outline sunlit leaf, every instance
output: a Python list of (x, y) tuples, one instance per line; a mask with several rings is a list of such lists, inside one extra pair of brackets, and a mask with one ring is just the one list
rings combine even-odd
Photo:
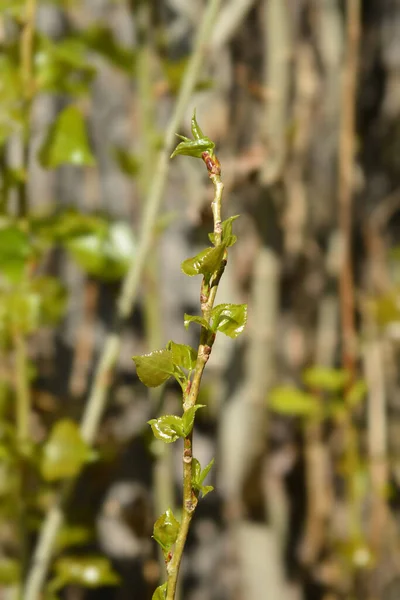
[(92, 459), (93, 454), (90, 448), (82, 438), (78, 427), (76, 423), (68, 419), (64, 419), (57, 422), (51, 431), (49, 438), (43, 447), (41, 463), (40, 467), (43, 478), (47, 481), (53, 481), (76, 476), (80, 471), (83, 465)]
[(136, 365), (137, 373), (140, 380), (148, 387), (157, 387), (169, 379), (169, 377), (174, 375), (175, 371), (172, 353), (169, 349), (163, 349), (165, 350), (154, 351), (144, 355), (133, 356), (133, 359)]
[(188, 328), (190, 323), (192, 322), (200, 324), (201, 326), (210, 331), (211, 331), (211, 329), (206, 319), (203, 317), (191, 315), (185, 313), (184, 316), (184, 325), (187, 330)]
[(135, 253), (136, 249), (136, 244), (131, 229), (127, 223), (117, 222), (109, 225), (106, 230), (102, 229), (80, 236), (75, 236), (66, 243), (66, 247), (80, 267), (91, 275), (107, 281), (117, 280), (124, 276)]
[(281, 386), (271, 390), (268, 396), (268, 407), (275, 412), (286, 415), (309, 417), (315, 416), (320, 413), (320, 408), (318, 400), (313, 396), (302, 391), (294, 387), (286, 386)]
[(205, 405), (202, 405), (198, 404), (196, 405), (191, 407), (187, 410), (184, 413), (182, 418), (183, 428), (184, 435), (185, 437), (189, 435), (193, 428), (194, 423), (195, 415), (198, 409), (205, 407)]
[(195, 256), (182, 262), (181, 266), (182, 272), (189, 276), (193, 276), (201, 274), (204, 275), (210, 275), (220, 268), (224, 255), (226, 245), (222, 244), (216, 247), (208, 248), (202, 251)]
[(203, 497), (213, 490), (213, 486), (204, 486), (203, 483), (214, 463), (214, 459), (211, 460), (206, 467), (202, 470), (200, 464), (198, 460), (194, 458), (193, 461), (193, 468), (192, 485), (195, 490), (201, 493)]
[[(225, 247), (229, 247), (233, 245), (237, 240), (237, 236), (232, 234), (232, 223), (241, 215), (234, 215), (223, 221), (221, 225), (222, 227), (222, 233), (221, 240), (225, 245)], [(215, 244), (215, 234), (210, 232), (209, 238), (212, 243)]]
[(167, 588), (167, 582), (165, 582), (165, 583), (157, 587), (153, 594), (152, 599), (153, 600), (166, 600)]
[(71, 105), (64, 109), (58, 116), (49, 129), (43, 144), (39, 152), (39, 159), (42, 165), (47, 168), (56, 168), (63, 164), (70, 164), (78, 166), (91, 166), (95, 164), (95, 160), (89, 146), (84, 119), (81, 113), (77, 107)]
[(194, 112), (191, 123), (192, 134), (194, 139), (192, 140), (184, 136), (178, 135), (178, 136), (182, 141), (175, 149), (170, 158), (172, 158), (179, 154), (184, 155), (201, 158), (203, 153), (207, 152), (213, 156), (215, 145), (208, 137), (204, 135), (197, 122), (195, 111)]
[(58, 559), (55, 563), (54, 569), (57, 576), (66, 584), (72, 584), (90, 588), (94, 588), (119, 584), (120, 579), (116, 572), (112, 569), (110, 562), (105, 558), (100, 556), (86, 557), (66, 556)]
[(153, 533), (153, 537), (160, 546), (164, 552), (168, 552), (176, 541), (180, 527), (180, 523), (175, 517), (171, 509), (167, 509), (157, 520), (154, 525)]
[(247, 304), (221, 304), (214, 307), (211, 314), (212, 328), (213, 331), (219, 331), (232, 338), (236, 338), (244, 329), (247, 319)]
[(171, 351), (174, 365), (181, 367), (187, 370), (191, 370), (195, 368), (197, 357), (197, 351), (189, 345), (184, 344), (180, 344), (170, 341), (167, 345), (167, 349)]
[(182, 418), (172, 415), (164, 415), (158, 418), (147, 421), (151, 426), (154, 436), (165, 443), (173, 443), (179, 438), (185, 436), (184, 424)]
[(344, 388), (349, 381), (350, 377), (349, 372), (343, 369), (337, 369), (321, 366), (314, 366), (305, 370), (302, 375), (303, 382), (308, 387), (329, 392), (338, 392)]

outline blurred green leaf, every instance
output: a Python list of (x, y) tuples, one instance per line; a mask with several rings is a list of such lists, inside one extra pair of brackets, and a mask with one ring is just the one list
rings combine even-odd
[(200, 324), (201, 326), (206, 328), (207, 330), (211, 331), (211, 329), (208, 323), (204, 317), (190, 315), (185, 313), (184, 316), (184, 325), (187, 330), (188, 328), (190, 323), (193, 322)]
[(109, 61), (115, 66), (131, 74), (134, 69), (136, 60), (136, 55), (131, 49), (116, 42), (112, 32), (110, 29), (101, 25), (96, 25), (86, 30), (83, 34), (83, 38), (88, 48), (96, 52)]
[(139, 173), (141, 165), (140, 161), (137, 155), (133, 154), (122, 148), (113, 148), (113, 155), (119, 167), (124, 174), (130, 177), (135, 177)]
[(224, 254), (226, 248), (224, 244), (218, 245), (220, 246), (205, 249), (195, 256), (182, 262), (181, 266), (182, 272), (189, 276), (193, 276), (201, 274), (204, 275), (210, 275), (219, 269), (223, 260)]
[(185, 436), (184, 424), (182, 418), (172, 415), (165, 415), (147, 422), (151, 425), (154, 436), (165, 443), (173, 443), (179, 438)]
[[(225, 247), (229, 247), (235, 244), (237, 240), (237, 236), (232, 234), (232, 223), (241, 215), (234, 215), (223, 221), (221, 225), (222, 227), (222, 241), (225, 245)], [(208, 237), (213, 244), (215, 244), (215, 233), (210, 233)]]
[(77, 107), (70, 105), (61, 112), (49, 128), (48, 132), (39, 152), (39, 159), (43, 167), (51, 169), (56, 168), (63, 164), (71, 164), (77, 166), (92, 166), (96, 163), (89, 146), (84, 119), (81, 113)]
[(67, 556), (58, 559), (55, 563), (54, 569), (58, 579), (63, 581), (65, 585), (72, 584), (90, 588), (94, 588), (119, 584), (120, 579), (116, 572), (112, 569), (110, 562), (106, 558), (97, 556), (89, 557), (81, 557)]
[(202, 470), (200, 464), (198, 460), (194, 458), (193, 461), (193, 466), (192, 487), (197, 491), (201, 493), (203, 497), (213, 490), (213, 486), (204, 486), (203, 483), (214, 463), (214, 459), (211, 460), (206, 467)]
[(55, 481), (76, 476), (80, 471), (83, 465), (92, 459), (93, 453), (81, 436), (79, 428), (76, 423), (68, 419), (64, 419), (57, 422), (52, 429), (49, 438), (43, 448), (40, 467), (43, 478), (47, 481)]
[(19, 583), (21, 576), (21, 569), (19, 561), (13, 559), (1, 558), (0, 561), (0, 584), (7, 586)]
[(353, 383), (346, 393), (345, 398), (347, 404), (352, 408), (357, 407), (365, 398), (367, 394), (368, 390), (366, 380), (360, 379)]
[(169, 379), (169, 377), (174, 375), (175, 371), (172, 353), (168, 348), (163, 350), (156, 351), (143, 355), (133, 356), (139, 379), (148, 387), (157, 387)]
[(31, 282), (31, 291), (38, 296), (40, 300), (39, 305), (39, 317), (40, 325), (49, 325), (56, 324), (63, 317), (66, 307), (67, 296), (65, 287), (62, 284), (56, 277), (44, 276), (34, 278)]
[(107, 230), (102, 229), (80, 236), (75, 236), (66, 243), (66, 247), (74, 259), (79, 265), (83, 269), (89, 274), (104, 280), (110, 281), (119, 279), (123, 277), (127, 271), (130, 263), (136, 251), (136, 244), (130, 227), (126, 223), (120, 222), (110, 224)]
[(15, 225), (6, 225), (0, 228), (0, 273), (15, 282), (20, 279), (27, 265), (27, 259), (31, 256), (32, 250), (28, 234)]
[(243, 332), (247, 319), (247, 304), (219, 304), (212, 310), (211, 315), (212, 329), (214, 332), (219, 331), (234, 339)]
[(392, 290), (385, 294), (370, 300), (369, 304), (373, 315), (380, 326), (384, 327), (393, 322), (400, 322), (400, 290), (398, 286)]
[(175, 517), (171, 509), (167, 509), (157, 520), (154, 525), (153, 533), (153, 537), (155, 540), (161, 547), (164, 553), (166, 555), (176, 541), (180, 527), (180, 523)]
[(337, 369), (320, 366), (314, 366), (305, 370), (302, 375), (303, 382), (308, 387), (319, 390), (336, 393), (343, 389), (349, 381), (350, 375), (345, 369)]
[(167, 349), (171, 351), (174, 365), (181, 367), (187, 370), (193, 370), (196, 364), (197, 356), (197, 351), (189, 345), (181, 344), (176, 343), (170, 340), (167, 345)]
[(198, 409), (205, 407), (205, 405), (197, 404), (196, 405), (191, 407), (186, 411), (184, 413), (182, 419), (183, 428), (183, 432), (185, 437), (190, 434), (193, 428), (194, 423), (195, 415)]
[(153, 594), (152, 599), (153, 600), (166, 600), (167, 588), (167, 582), (157, 587)]
[(77, 525), (64, 525), (59, 531), (57, 535), (56, 544), (57, 551), (60, 552), (65, 549), (74, 546), (79, 546), (84, 545), (94, 537), (94, 534), (92, 530), (86, 527)]
[(0, 54), (0, 71), (1, 75), (0, 82), (0, 145), (1, 147), (12, 134), (22, 132), (27, 117), (23, 109), (21, 76), (19, 66), (18, 57), (11, 55), (11, 53), (4, 52)]
[(300, 390), (294, 387), (288, 386), (281, 386), (271, 390), (268, 396), (268, 407), (275, 412), (286, 415), (309, 417), (317, 416), (320, 412), (320, 406), (318, 401), (315, 397)]
[(109, 222), (103, 217), (97, 215), (83, 214), (73, 209), (67, 209), (55, 215), (32, 216), (31, 221), (31, 227), (34, 234), (42, 239), (52, 242), (68, 243), (72, 238), (84, 236), (90, 234), (95, 234), (102, 239), (106, 237), (109, 226)]

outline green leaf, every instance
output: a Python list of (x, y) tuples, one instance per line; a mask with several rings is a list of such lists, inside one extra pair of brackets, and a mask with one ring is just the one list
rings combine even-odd
[(194, 423), (195, 415), (198, 409), (199, 409), (206, 406), (204, 405), (197, 404), (197, 405), (191, 407), (186, 411), (184, 413), (182, 418), (184, 437), (185, 437), (190, 434), (193, 428)]
[(192, 487), (197, 491), (201, 493), (203, 498), (207, 494), (214, 489), (213, 486), (204, 486), (203, 483), (214, 463), (214, 459), (211, 460), (205, 468), (201, 471), (201, 466), (198, 460), (194, 458), (193, 461), (193, 468)]
[(32, 252), (31, 244), (28, 235), (18, 227), (14, 225), (6, 225), (0, 228), (0, 273), (14, 282), (20, 279), (27, 265), (27, 259), (31, 256)]
[(58, 279), (54, 277), (44, 276), (33, 279), (30, 286), (33, 293), (37, 295), (40, 299), (39, 314), (40, 325), (49, 325), (56, 324), (63, 316), (65, 311), (67, 298), (66, 289)]
[(368, 391), (367, 385), (365, 380), (361, 379), (352, 384), (352, 385), (347, 392), (345, 396), (346, 403), (353, 408), (357, 407), (364, 399)]
[(171, 548), (175, 543), (180, 529), (180, 523), (175, 517), (171, 509), (167, 509), (157, 520), (154, 525), (153, 533), (153, 537), (161, 547), (164, 553), (168, 553)]
[(157, 587), (154, 593), (153, 592), (152, 600), (166, 600), (167, 588), (167, 582), (165, 582), (165, 583)]
[(51, 169), (56, 168), (63, 164), (70, 164), (78, 166), (92, 166), (96, 163), (89, 146), (84, 119), (78, 108), (74, 106), (67, 106), (58, 116), (49, 129), (43, 144), (39, 152), (39, 159), (43, 167)]
[(153, 419), (148, 422), (151, 426), (154, 436), (165, 443), (172, 443), (181, 437), (185, 437), (184, 425), (182, 418), (172, 415), (163, 415), (157, 419)]
[(135, 66), (136, 57), (131, 49), (116, 42), (112, 32), (109, 28), (100, 25), (96, 25), (86, 30), (83, 34), (83, 40), (85, 41), (88, 48), (98, 53), (116, 67), (121, 69), (131, 74)]
[(106, 558), (97, 556), (89, 557), (83, 557), (67, 556), (59, 559), (55, 562), (54, 568), (58, 579), (61, 579), (65, 584), (72, 584), (90, 588), (96, 588), (104, 586), (117, 585), (120, 581), (119, 577), (112, 568), (110, 563)]
[(281, 386), (271, 390), (268, 397), (268, 406), (275, 412), (286, 415), (309, 417), (315, 416), (320, 413), (320, 406), (318, 401), (315, 397), (300, 390), (294, 387), (288, 386)]
[(220, 268), (224, 255), (226, 249), (224, 244), (218, 245), (220, 246), (205, 249), (195, 256), (182, 262), (181, 266), (182, 272), (189, 276), (193, 276), (201, 274), (204, 275), (211, 275)]
[(59, 531), (57, 535), (56, 542), (56, 547), (58, 552), (60, 552), (68, 547), (85, 545), (89, 541), (94, 537), (93, 531), (86, 527), (77, 525), (64, 525)]
[(136, 365), (137, 373), (140, 380), (148, 387), (157, 387), (169, 379), (169, 377), (174, 376), (175, 372), (172, 352), (165, 348), (164, 350), (154, 351), (148, 354), (134, 356), (132, 357)]
[(141, 165), (140, 161), (137, 155), (133, 154), (122, 148), (114, 148), (113, 155), (119, 167), (124, 174), (130, 177), (135, 177), (139, 172)]
[[(221, 225), (222, 227), (222, 234), (221, 239), (225, 246), (225, 247), (229, 247), (233, 245), (237, 240), (237, 236), (232, 234), (232, 223), (241, 215), (234, 215), (223, 221)], [(215, 244), (215, 233), (210, 233), (208, 237), (213, 244)]]
[(212, 156), (214, 153), (215, 144), (208, 137), (204, 135), (199, 126), (196, 119), (195, 110), (194, 112), (191, 123), (192, 134), (194, 139), (192, 140), (186, 137), (177, 134), (182, 141), (175, 149), (170, 158), (172, 158), (179, 154), (200, 158), (202, 157), (203, 152), (209, 152)]
[(96, 231), (80, 236), (76, 236), (66, 243), (66, 247), (80, 267), (91, 275), (101, 279), (110, 281), (119, 279), (123, 277), (127, 271), (133, 256), (135, 255), (136, 247), (131, 228), (125, 223), (117, 222), (108, 226), (106, 232), (103, 230)]
[(247, 304), (220, 304), (213, 309), (211, 314), (212, 328), (214, 332), (219, 331), (232, 338), (236, 338), (244, 329), (247, 319)]
[(0, 13), (4, 13), (6, 15), (13, 17), (18, 20), (23, 18), (26, 10), (26, 5), (25, 0), (0, 0)]
[(190, 323), (193, 322), (200, 324), (203, 327), (209, 331), (211, 331), (211, 329), (207, 321), (204, 317), (190, 315), (185, 313), (184, 316), (184, 325), (187, 330), (188, 328)]
[(175, 343), (172, 340), (167, 343), (167, 348), (172, 354), (172, 358), (174, 365), (190, 371), (194, 369), (196, 364), (197, 358), (197, 351), (189, 345)]
[(93, 459), (93, 453), (90, 448), (82, 438), (78, 427), (76, 423), (68, 419), (64, 419), (57, 422), (52, 429), (49, 438), (43, 448), (42, 457), (40, 467), (43, 478), (47, 481), (55, 481), (76, 476), (80, 471), (83, 465)]
[(13, 559), (1, 558), (0, 561), (0, 584), (7, 586), (20, 582), (21, 573), (21, 569), (19, 561)]
[(343, 369), (337, 369), (320, 366), (316, 366), (308, 368), (304, 371), (302, 377), (304, 384), (308, 387), (329, 392), (338, 392), (344, 388), (349, 381), (350, 376), (349, 372)]

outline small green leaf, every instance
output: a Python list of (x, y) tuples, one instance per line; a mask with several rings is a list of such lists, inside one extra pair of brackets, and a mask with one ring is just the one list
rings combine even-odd
[(337, 369), (320, 366), (315, 366), (307, 369), (303, 372), (302, 378), (305, 385), (310, 388), (336, 393), (343, 389), (349, 381), (350, 376), (349, 372), (343, 369)]
[(140, 380), (148, 387), (157, 387), (169, 379), (169, 377), (173, 376), (175, 371), (172, 353), (169, 349), (163, 349), (165, 350), (154, 351), (148, 354), (135, 356), (133, 358), (136, 365), (137, 373)]
[(0, 561), (0, 584), (5, 586), (9, 586), (16, 583), (20, 582), (21, 573), (21, 569), (20, 565), (18, 561), (13, 559), (1, 558)]
[(151, 425), (154, 436), (165, 443), (172, 443), (181, 437), (185, 437), (184, 427), (182, 418), (172, 415), (165, 415), (147, 422)]
[(191, 122), (192, 135), (194, 139), (192, 140), (186, 137), (177, 134), (182, 141), (175, 149), (170, 158), (172, 158), (179, 154), (200, 158), (202, 157), (203, 152), (209, 152), (212, 156), (214, 153), (215, 144), (208, 137), (204, 135), (197, 122), (195, 110)]
[(186, 411), (184, 413), (182, 418), (184, 435), (185, 437), (191, 433), (194, 424), (195, 414), (197, 410), (206, 406), (198, 404), (196, 405), (191, 407)]
[(214, 489), (213, 486), (204, 486), (203, 483), (214, 463), (214, 459), (212, 459), (208, 465), (202, 470), (200, 464), (198, 460), (194, 458), (193, 461), (193, 470), (192, 485), (195, 490), (201, 493), (203, 498), (207, 494)]
[(171, 351), (174, 365), (182, 368), (188, 370), (193, 370), (196, 364), (197, 356), (197, 351), (189, 345), (181, 344), (176, 343), (170, 340), (167, 345), (167, 349)]
[(165, 582), (165, 583), (157, 587), (154, 593), (153, 592), (152, 600), (166, 600), (167, 588), (167, 582)]
[(211, 331), (211, 329), (208, 323), (204, 317), (190, 315), (185, 313), (184, 316), (184, 325), (187, 330), (188, 328), (190, 323), (193, 322), (200, 324), (203, 327), (209, 331)]
[(69, 584), (77, 585), (89, 588), (95, 588), (99, 587), (119, 584), (120, 579), (116, 572), (112, 569), (110, 562), (106, 558), (97, 556), (89, 557), (84, 557), (66, 556), (57, 560), (54, 566), (57, 578), (63, 581), (64, 585)]
[(133, 154), (122, 148), (114, 148), (113, 154), (116, 161), (119, 167), (124, 174), (130, 177), (135, 177), (139, 172), (141, 165), (140, 161), (137, 155)]
[[(222, 227), (222, 234), (221, 239), (225, 246), (225, 247), (229, 247), (233, 245), (237, 240), (237, 236), (232, 234), (232, 223), (241, 215), (234, 215), (223, 221), (221, 225)], [(209, 238), (212, 243), (215, 244), (215, 234), (210, 232)]]
[(53, 481), (76, 476), (82, 468), (82, 466), (93, 458), (93, 453), (90, 448), (82, 438), (78, 427), (76, 423), (68, 419), (64, 419), (57, 422), (51, 431), (49, 438), (43, 448), (42, 457), (40, 467), (43, 478), (47, 481)]
[(195, 256), (182, 262), (181, 266), (182, 272), (189, 276), (193, 276), (201, 274), (204, 275), (211, 275), (220, 268), (226, 248), (224, 244), (218, 245), (220, 246), (205, 249)]
[(180, 527), (180, 523), (175, 517), (171, 509), (167, 509), (157, 520), (154, 525), (153, 533), (153, 537), (165, 553), (168, 553), (170, 549), (176, 541)]
[(247, 304), (220, 304), (213, 309), (211, 314), (212, 328), (214, 332), (219, 331), (232, 338), (236, 338), (244, 329), (247, 319)]
[(74, 106), (68, 106), (59, 114), (57, 118), (50, 127), (43, 144), (39, 152), (39, 159), (43, 167), (51, 169), (56, 168), (63, 164), (70, 164), (78, 166), (92, 166), (96, 163), (89, 146), (84, 119), (78, 108)]
[(367, 385), (365, 380), (361, 379), (352, 384), (345, 396), (346, 403), (353, 408), (357, 407), (364, 399), (368, 391)]
[(270, 409), (278, 413), (286, 415), (309, 417), (318, 415), (320, 412), (320, 408), (318, 400), (313, 396), (295, 388), (290, 386), (281, 386), (271, 390), (268, 397), (268, 405)]

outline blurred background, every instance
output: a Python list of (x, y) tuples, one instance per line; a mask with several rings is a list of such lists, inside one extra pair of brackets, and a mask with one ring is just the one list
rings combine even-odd
[[(147, 421), (164, 413), (181, 414), (181, 394), (174, 382), (150, 391), (138, 380), (131, 356), (161, 348), (171, 339), (198, 347), (198, 328), (183, 328), (183, 313), (199, 314), (200, 277), (186, 278), (179, 264), (209, 244), (213, 190), (202, 161), (179, 156), (169, 163), (174, 131), (188, 136), (194, 107), (202, 130), (215, 142), (225, 188), (222, 216), (242, 215), (233, 225), (237, 239), (219, 288), (217, 302), (249, 303), (246, 332), (236, 341), (219, 335), (205, 372), (194, 434), (195, 454), (203, 465), (216, 458), (208, 482), (216, 489), (198, 504), (181, 567), (181, 600), (398, 600), (400, 596), (400, 383), (398, 370), (400, 331), (400, 0), (0, 0), (0, 599), (37, 600), (20, 584), (34, 573), (48, 582), (42, 599), (146, 600), (165, 577), (163, 560), (151, 538), (154, 520), (170, 506), (178, 516), (181, 499), (181, 443), (166, 445), (154, 439)], [(54, 517), (43, 555), (34, 554), (50, 514)], [(65, 519), (61, 529), (54, 506), (61, 506)]]

